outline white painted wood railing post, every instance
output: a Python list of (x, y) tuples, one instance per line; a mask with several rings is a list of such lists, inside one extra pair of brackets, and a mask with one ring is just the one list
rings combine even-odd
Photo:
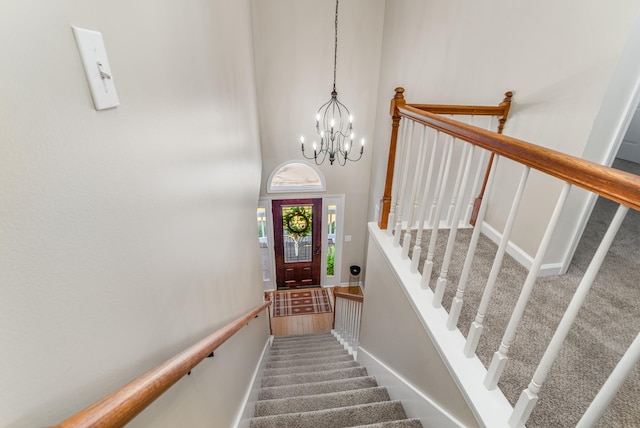
[(495, 389), (503, 372), (507, 362), (509, 348), (515, 337), (516, 331), (524, 315), (525, 309), (544, 258), (550, 243), (571, 187), (570, 183), (565, 183), (563, 189), (550, 219), (546, 230), (524, 284), (501, 342), (499, 349), (495, 353), (488, 369), (484, 384), (487, 389)]
[(463, 207), (462, 196), (466, 191), (471, 163), (474, 153), (475, 146), (469, 144), (465, 144), (461, 161), (461, 170), (465, 170), (458, 186), (459, 199), (460, 203), (456, 203), (451, 222), (450, 230), (447, 245), (443, 259), (440, 274), (436, 284), (433, 302), (433, 306), (437, 308), (442, 306), (442, 301), (447, 282), (447, 278), (449, 266), (455, 245), (461, 212)]
[[(431, 236), (426, 259), (424, 263), (421, 281), (421, 287), (424, 289), (428, 288), (433, 267), (433, 258), (437, 241), (440, 218), (444, 204), (441, 197), (437, 204), (433, 218)], [(440, 169), (438, 182), (440, 183), (440, 196), (444, 193), (447, 184), (455, 139), (452, 137), (446, 140), (445, 147), (447, 152), (444, 164), (444, 169)]]
[(633, 370), (640, 359), (640, 333), (639, 333), (616, 366), (611, 374), (585, 412), (575, 428), (589, 428), (595, 426), (625, 381), (630, 375)]
[(423, 194), (421, 200), (418, 219), (418, 228), (416, 234), (416, 239), (412, 255), (410, 270), (412, 273), (416, 273), (421, 255), (422, 236), (423, 236), (426, 217), (426, 212), (429, 206), (428, 195), (431, 187), (431, 183), (434, 169), (435, 160), (435, 156), (438, 144), (438, 140), (440, 135), (439, 131), (436, 131), (429, 160), (429, 164), (427, 168), (427, 177), (423, 189)]
[(522, 173), (517, 191), (516, 192), (495, 258), (483, 294), (474, 322), (471, 325), (464, 348), (464, 356), (469, 357), (474, 356), (483, 328), (483, 323), (490, 301), (497, 277), (501, 268), (502, 263), (511, 232), (528, 177), (530, 171), (530, 167), (524, 167)]
[(525, 425), (538, 400), (538, 393), (545, 380), (552, 365), (556, 358), (574, 320), (586, 297), (616, 234), (628, 210), (626, 206), (620, 205), (609, 227), (566, 310), (539, 364), (527, 389), (523, 390), (508, 421), (509, 427), (521, 427)]
[(486, 213), (489, 199), (493, 186), (494, 180), (501, 156), (496, 155), (493, 167), (490, 172), (484, 196), (478, 213), (477, 220), (468, 248), (456, 293), (453, 299), (447, 322), (447, 328), (454, 331), (457, 327), (457, 323), (462, 309), (464, 295), (480, 235), (481, 231), (481, 227)]
[(399, 246), (401, 237), (403, 209), (407, 201), (405, 199), (409, 166), (411, 159), (411, 150), (413, 138), (413, 133), (416, 121), (411, 121), (410, 125), (407, 125), (409, 129), (407, 138), (403, 145), (405, 147), (401, 181), (398, 196), (398, 202), (396, 205), (395, 220), (396, 224), (395, 225), (393, 245), (395, 246)]
[[(452, 227), (453, 216), (455, 211), (455, 208), (458, 202), (462, 177), (464, 173), (468, 171), (468, 165), (466, 165), (465, 158), (466, 149), (470, 145), (465, 142), (462, 155), (459, 163), (458, 170), (456, 175), (456, 179), (452, 193), (448, 211), (446, 218), (446, 224)], [(469, 124), (473, 125), (474, 117), (475, 116), (471, 116), (470, 119)], [(460, 195), (460, 199), (462, 198)]]
[(422, 125), (421, 130), (420, 142), (418, 149), (417, 161), (415, 167), (414, 179), (412, 185), (411, 197), (409, 201), (409, 211), (406, 230), (403, 239), (403, 246), (401, 255), (402, 259), (407, 259), (410, 247), (412, 228), (413, 228), (418, 208), (419, 200), (418, 193), (419, 191), (424, 169), (424, 157), (427, 152), (425, 145), (426, 131), (426, 126)]
[[(489, 152), (487, 150), (481, 149), (481, 153), (479, 161), (476, 168), (475, 175), (469, 198), (469, 201), (466, 213), (464, 217), (465, 221), (469, 223), (472, 213), (476, 198), (480, 194), (482, 182), (481, 181), (484, 177), (482, 173), (486, 171), (487, 165), (486, 157)], [(494, 124), (495, 116), (491, 116), (489, 125), (487, 129), (492, 131)]]
[(397, 141), (396, 150), (396, 155), (394, 163), (394, 174), (392, 180), (392, 192), (386, 232), (388, 236), (391, 236), (393, 232), (395, 223), (395, 212), (398, 201), (398, 177), (402, 174), (400, 169), (403, 164), (402, 159), (404, 155), (404, 137), (406, 132), (407, 120), (401, 120), (400, 125), (400, 137)]

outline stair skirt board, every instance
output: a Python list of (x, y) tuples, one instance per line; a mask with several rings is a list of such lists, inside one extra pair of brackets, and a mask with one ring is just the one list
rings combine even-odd
[[(271, 346), (267, 346), (257, 370), (240, 419), (235, 426), (239, 428), (288, 428), (333, 428), (355, 426), (377, 428), (390, 427), (401, 427), (412, 428), (437, 426), (458, 427), (445, 417), (425, 418), (426, 426), (418, 418), (408, 419), (403, 403), (391, 397), (385, 386), (379, 385), (374, 377), (368, 374), (366, 369), (353, 359), (330, 333), (321, 334), (280, 337), (274, 339)], [(304, 350), (309, 350), (305, 358)], [(290, 359), (285, 359), (288, 352)]]
[(274, 336), (270, 336), (265, 343), (259, 362), (254, 371), (251, 382), (245, 394), (244, 399), (236, 418), (233, 427), (236, 428), (249, 428), (249, 421), (255, 414), (254, 404), (258, 399), (258, 395), (263, 374), (266, 363), (266, 359), (265, 357), (268, 353)]
[(369, 353), (366, 349), (358, 347), (358, 361), (362, 366), (366, 368), (369, 375), (375, 377), (379, 384), (386, 387), (392, 400), (398, 400), (402, 402), (408, 418), (412, 418), (419, 419), (425, 428), (429, 427), (456, 428), (464, 428), (464, 425), (458, 421), (444, 409), (420, 392), (407, 381), (392, 370)]

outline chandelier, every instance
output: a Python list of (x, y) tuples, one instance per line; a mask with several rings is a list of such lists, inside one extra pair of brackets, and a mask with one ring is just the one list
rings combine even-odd
[(339, 165), (344, 166), (347, 161), (358, 161), (362, 156), (364, 148), (364, 137), (361, 141), (358, 157), (354, 158), (352, 154), (354, 135), (352, 127), (353, 119), (347, 107), (338, 100), (336, 88), (336, 73), (338, 38), (338, 0), (336, 0), (335, 23), (334, 61), (333, 76), (333, 88), (330, 99), (320, 107), (316, 115), (316, 129), (320, 139), (320, 146), (313, 140), (313, 156), (309, 156), (305, 153), (304, 136), (300, 138), (302, 153), (305, 158), (314, 160), (317, 165), (322, 164), (328, 156), (331, 166), (337, 160)]

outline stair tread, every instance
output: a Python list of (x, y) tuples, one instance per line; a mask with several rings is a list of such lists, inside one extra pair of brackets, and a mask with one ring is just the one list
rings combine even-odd
[(251, 420), (250, 427), (255, 428), (342, 428), (357, 425), (364, 425), (407, 418), (401, 403), (397, 401), (386, 401), (384, 402), (363, 404), (337, 408), (277, 415), (256, 417)]
[(280, 414), (304, 412), (334, 408), (351, 406), (361, 404), (386, 401), (390, 400), (387, 390), (383, 387), (372, 387), (353, 390), (343, 391), (325, 394), (310, 395), (297, 397), (292, 397), (260, 401), (256, 403), (256, 416), (263, 416)]
[(265, 376), (262, 380), (262, 387), (289, 385), (307, 383), (322, 382), (320, 381), (343, 379), (347, 378), (367, 376), (367, 372), (364, 367), (358, 366), (359, 367), (354, 367), (342, 369), (326, 370), (321, 372), (299, 373), (271, 376)]
[(300, 359), (305, 358), (310, 358), (327, 356), (338, 355), (348, 355), (347, 351), (343, 349), (334, 349), (334, 350), (311, 352), (304, 352), (292, 354), (280, 355), (271, 355), (267, 356), (266, 361), (283, 361)]
[(320, 334), (305, 335), (293, 336), (279, 336), (274, 338), (272, 345), (294, 344), (305, 343), (316, 341), (321, 341), (336, 340), (335, 336), (330, 333), (322, 333)]
[(336, 340), (336, 337), (329, 333), (324, 334), (307, 336), (281, 336), (275, 337), (272, 343), (274, 345), (283, 345), (301, 343), (306, 343), (316, 341), (323, 341)]
[(363, 377), (333, 380), (308, 384), (288, 385), (261, 388), (258, 394), (258, 400), (263, 400), (279, 398), (291, 397), (309, 395), (313, 395), (364, 388), (373, 387), (378, 386), (377, 382), (373, 376), (364, 376)]
[(351, 357), (347, 352), (347, 354), (324, 356), (326, 357), (314, 357), (303, 359), (288, 360), (274, 361), (265, 361), (265, 368), (277, 368), (321, 364), (333, 362), (354, 361), (352, 355)]
[(360, 425), (352, 428), (424, 428), (420, 420), (418, 419), (405, 419), (403, 420), (389, 421), (371, 424), (364, 425)]
[(340, 361), (336, 362), (334, 361), (322, 363), (274, 368), (265, 368), (263, 374), (265, 377), (288, 374), (303, 373), (309, 373), (335, 369), (358, 367), (360, 366), (357, 362), (352, 359), (345, 361)]
[(268, 353), (271, 355), (275, 355), (291, 353), (318, 352), (318, 351), (340, 349), (344, 349), (344, 347), (334, 340), (333, 341), (321, 342), (314, 342), (313, 344), (305, 345), (302, 349), (298, 346), (276, 347), (272, 346)]

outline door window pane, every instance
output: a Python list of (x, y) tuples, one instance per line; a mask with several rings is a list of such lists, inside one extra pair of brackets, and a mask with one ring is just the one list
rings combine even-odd
[(302, 205), (300, 206), (285, 206), (281, 207), (282, 211), (283, 227), (284, 263), (310, 262), (312, 259), (312, 248), (313, 244), (312, 239), (312, 205)]

